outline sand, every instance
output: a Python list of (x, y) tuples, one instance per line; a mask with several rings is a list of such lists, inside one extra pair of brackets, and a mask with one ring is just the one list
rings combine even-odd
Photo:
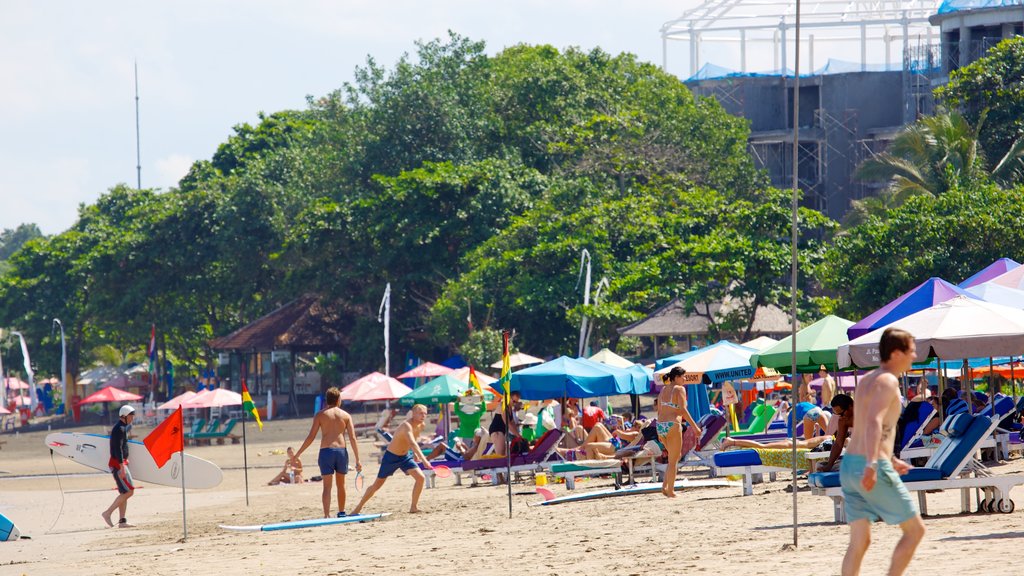
[[(249, 502), (246, 506), (241, 444), (190, 448), (189, 453), (218, 463), (225, 471), (224, 483), (214, 489), (187, 492), (187, 540), (183, 541), (181, 490), (146, 484), (131, 500), (127, 514), (135, 529), (106, 529), (99, 514), (115, 496), (111, 478), (59, 457), (53, 462), (44, 444), (45, 432), (0, 436), (0, 507), (31, 539), (0, 543), (0, 575), (86, 575), (369, 574), (526, 574), (543, 576), (573, 573), (629, 575), (685, 574), (798, 575), (838, 574), (848, 535), (847, 527), (833, 524), (831, 500), (799, 490), (799, 547), (792, 549), (792, 494), (786, 491), (788, 478), (755, 486), (755, 495), (742, 498), (738, 487), (686, 489), (672, 502), (659, 495), (643, 495), (545, 507), (530, 507), (526, 504), (540, 500), (529, 483), (513, 485), (513, 517), (509, 520), (506, 487), (454, 486), (454, 478), (438, 480), (438, 488), (426, 490), (421, 501), (425, 514), (408, 514), (411, 479), (394, 476), (363, 511), (393, 513), (377, 522), (275, 532), (235, 533), (219, 529), (218, 524), (258, 524), (319, 517), (321, 484), (266, 486), (285, 458), (270, 451), (299, 445), (308, 430), (309, 420), (270, 421), (263, 432), (249, 431)], [(959, 491), (929, 495), (928, 533), (911, 566), (910, 574), (1006, 574), (1020, 571), (1014, 562), (1024, 538), (1021, 519), (1024, 488), (1014, 492), (1020, 506), (1014, 514), (960, 515)], [(900, 530), (876, 523), (863, 574), (883, 574)], [(372, 440), (360, 442), (370, 481), (378, 467)], [(1024, 473), (1024, 461), (1018, 458), (994, 469), (999, 474)], [(610, 480), (579, 481), (577, 491), (609, 487)], [(302, 457), (307, 470), (315, 470), (315, 451)], [(349, 510), (359, 496), (349, 479)], [(566, 493), (563, 485), (551, 485), (556, 494)], [(96, 427), (76, 431), (100, 432)]]

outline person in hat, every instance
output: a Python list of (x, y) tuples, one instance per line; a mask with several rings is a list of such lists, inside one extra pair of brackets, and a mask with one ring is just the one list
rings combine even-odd
[(118, 493), (113, 502), (101, 515), (108, 527), (113, 527), (112, 515), (115, 510), (119, 510), (119, 520), (117, 526), (121, 528), (133, 527), (126, 520), (127, 501), (134, 493), (133, 481), (128, 466), (129, 447), (128, 438), (132, 423), (134, 419), (135, 409), (129, 405), (123, 405), (119, 410), (119, 422), (113, 426), (110, 436), (110, 457), (108, 464), (114, 479)]

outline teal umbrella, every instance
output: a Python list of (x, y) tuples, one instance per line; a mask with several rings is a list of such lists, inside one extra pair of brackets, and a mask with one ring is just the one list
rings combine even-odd
[[(796, 333), (796, 362), (797, 372), (804, 373), (817, 372), (821, 364), (831, 371), (837, 370), (837, 349), (848, 342), (847, 329), (855, 323), (833, 315), (829, 315)], [(771, 347), (752, 357), (752, 363), (756, 366), (771, 368), (787, 373), (791, 370), (792, 356), (792, 336), (783, 339)]]
[(415, 404), (431, 405), (452, 403), (465, 394), (470, 385), (452, 376), (446, 374), (433, 379), (404, 396), (399, 401), (402, 406), (411, 406)]

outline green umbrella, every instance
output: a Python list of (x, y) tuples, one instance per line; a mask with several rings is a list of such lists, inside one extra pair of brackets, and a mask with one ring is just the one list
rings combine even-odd
[(401, 398), (399, 402), (404, 406), (411, 406), (418, 403), (426, 405), (443, 404), (451, 403), (463, 396), (469, 387), (468, 384), (450, 375), (443, 375), (427, 382)]
[[(829, 315), (796, 333), (796, 363), (798, 372), (817, 372), (821, 364), (831, 371), (837, 370), (837, 348), (848, 342), (847, 329), (855, 323), (833, 315)], [(792, 364), (792, 337), (787, 337), (751, 358), (753, 365), (789, 372)]]

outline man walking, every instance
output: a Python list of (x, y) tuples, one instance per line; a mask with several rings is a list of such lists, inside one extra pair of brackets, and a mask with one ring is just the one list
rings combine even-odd
[(860, 406), (854, 415), (854, 433), (839, 468), (847, 520), (850, 526), (850, 541), (842, 566), (842, 575), (849, 576), (859, 574), (862, 561), (869, 545), (871, 523), (880, 518), (889, 524), (899, 524), (903, 534), (893, 552), (889, 572), (890, 576), (903, 574), (925, 532), (924, 524), (914, 502), (899, 476), (910, 469), (909, 465), (893, 456), (894, 436), (901, 408), (897, 377), (910, 368), (916, 353), (915, 341), (908, 332), (890, 327), (882, 334), (879, 344), (881, 365), (866, 375), (857, 386), (856, 395)]
[(115, 510), (119, 510), (118, 528), (134, 527), (126, 521), (127, 500), (134, 495), (133, 481), (128, 466), (129, 447), (128, 438), (135, 410), (131, 405), (124, 405), (119, 410), (119, 422), (113, 426), (110, 436), (110, 457), (108, 465), (112, 474), (118, 491), (118, 495), (110, 506), (101, 515), (108, 527), (113, 527), (112, 515)]
[(361, 472), (361, 464), (351, 416), (339, 407), (340, 397), (340, 389), (331, 386), (325, 393), (326, 407), (314, 416), (313, 423), (310, 431), (300, 448), (295, 454), (294, 459), (297, 462), (303, 452), (314, 440), (319, 429), (321, 433), (320, 451), (318, 457), (318, 463), (323, 480), (322, 499), (324, 518), (330, 518), (333, 482), (337, 484), (338, 496), (339, 517), (345, 516), (346, 491), (345, 484), (346, 475), (348, 470), (349, 456), (344, 435), (348, 436), (349, 442), (355, 457), (356, 470)]

